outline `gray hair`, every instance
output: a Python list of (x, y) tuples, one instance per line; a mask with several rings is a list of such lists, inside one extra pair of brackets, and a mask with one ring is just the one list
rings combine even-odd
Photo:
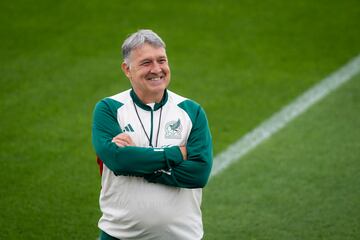
[(123, 59), (126, 64), (129, 64), (129, 57), (131, 53), (132, 50), (146, 43), (156, 47), (161, 47), (165, 48), (166, 46), (162, 39), (154, 32), (151, 30), (146, 29), (142, 29), (130, 35), (124, 42), (122, 46), (122, 53)]

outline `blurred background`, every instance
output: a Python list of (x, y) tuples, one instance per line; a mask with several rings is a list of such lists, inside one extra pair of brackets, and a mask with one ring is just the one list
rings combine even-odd
[[(0, 2), (0, 82), (0, 177), (0, 239), (95, 239), (98, 235), (97, 222), (100, 215), (98, 204), (100, 180), (91, 141), (91, 127), (93, 107), (97, 101), (127, 89), (131, 86), (120, 70), (121, 59), (120, 48), (123, 41), (129, 34), (140, 29), (151, 29), (158, 33), (166, 43), (172, 74), (171, 90), (199, 102), (206, 109), (214, 141), (214, 154), (217, 154), (302, 93), (359, 54), (360, 50), (360, 2), (356, 0), (333, 1), (285, 0), (252, 1), (248, 0), (168, 1), (96, 1), (49, 1), (5, 0)], [(203, 214), (205, 229), (205, 239), (356, 239), (360, 234), (360, 188), (359, 139), (360, 81), (358, 77), (326, 99), (232, 167), (211, 180), (203, 195)]]

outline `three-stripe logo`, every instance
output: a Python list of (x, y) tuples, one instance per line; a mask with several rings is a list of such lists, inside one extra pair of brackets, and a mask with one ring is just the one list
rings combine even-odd
[(128, 132), (134, 132), (134, 130), (131, 125), (132, 124), (127, 124), (125, 127), (125, 131)]

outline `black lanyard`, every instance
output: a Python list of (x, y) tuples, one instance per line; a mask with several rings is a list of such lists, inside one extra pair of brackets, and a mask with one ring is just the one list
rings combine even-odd
[[(134, 102), (133, 101), (134, 108), (138, 119), (147, 138), (149, 142), (149, 146), (153, 147), (151, 140), (147, 133), (139, 115), (137, 108)], [(156, 142), (155, 147), (157, 147), (158, 143), (158, 139), (159, 135), (160, 125), (162, 116), (162, 112), (163, 106), (161, 106), (159, 119), (157, 133)]]

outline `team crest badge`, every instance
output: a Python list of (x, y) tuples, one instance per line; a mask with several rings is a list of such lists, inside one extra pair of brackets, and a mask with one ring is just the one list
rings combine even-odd
[(180, 139), (181, 137), (182, 127), (180, 119), (176, 120), (178, 121), (171, 121), (167, 123), (166, 122), (165, 129), (165, 138), (172, 139)]

